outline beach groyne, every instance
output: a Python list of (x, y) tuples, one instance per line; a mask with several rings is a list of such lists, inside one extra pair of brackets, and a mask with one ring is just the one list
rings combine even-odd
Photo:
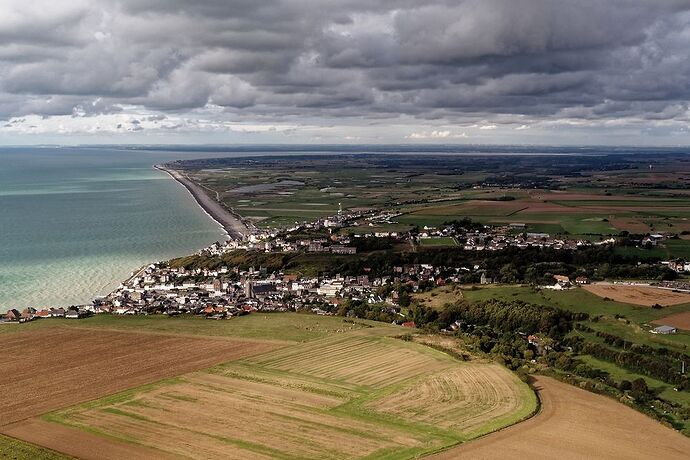
[(241, 218), (233, 213), (223, 206), (220, 202), (208, 195), (207, 191), (201, 186), (192, 181), (181, 172), (163, 165), (154, 165), (155, 168), (167, 173), (175, 180), (185, 187), (194, 198), (201, 208), (225, 230), (231, 239), (240, 240), (249, 233), (249, 229), (243, 222)]

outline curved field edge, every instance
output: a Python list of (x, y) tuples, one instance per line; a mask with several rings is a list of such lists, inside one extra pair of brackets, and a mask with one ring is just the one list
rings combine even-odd
[[(464, 364), (442, 351), (392, 338), (361, 333), (343, 337), (328, 338), (273, 351), (127, 391), (45, 415), (43, 419), (122, 441), (160, 449), (168, 453), (192, 457), (202, 452), (205, 458), (222, 458), (231, 446), (242, 458), (348, 458), (393, 459), (412, 458), (440, 451), (521, 421), (537, 411), (537, 399), (532, 389), (508, 370), (494, 363), (476, 361)], [(446, 374), (456, 383), (452, 395), (464, 393), (461, 386), (476, 376), (484, 387), (496, 375), (504, 383), (484, 401), (490, 408), (502, 404), (503, 399), (519, 400), (519, 404), (509, 406), (510, 410), (482, 419), (484, 407), (467, 409), (471, 416), (477, 418), (468, 429), (458, 429), (448, 417), (462, 415), (462, 411), (434, 414), (431, 419), (421, 420), (413, 412), (403, 413), (376, 410), (377, 403), (384, 398), (400, 394)], [(442, 406), (436, 391), (430, 398)], [(464, 379), (454, 380), (456, 375), (464, 375)], [(179, 446), (170, 447), (177, 439)]]

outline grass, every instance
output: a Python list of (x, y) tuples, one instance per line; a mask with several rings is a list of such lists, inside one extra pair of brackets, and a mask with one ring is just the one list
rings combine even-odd
[(422, 246), (437, 247), (454, 247), (458, 245), (454, 238), (446, 237), (440, 237), (436, 238), (424, 238), (420, 239), (420, 243)]
[(648, 387), (655, 390), (659, 396), (667, 401), (683, 405), (690, 406), (690, 393), (683, 391), (675, 391), (672, 385), (654, 378), (627, 370), (613, 363), (596, 358), (589, 355), (578, 355), (578, 359), (594, 368), (600, 369), (606, 371), (618, 383), (623, 380), (632, 381), (639, 378), (644, 379), (647, 383)]
[(227, 337), (243, 339), (268, 340), (275, 340), (293, 342), (305, 342), (360, 329), (373, 328), (384, 330), (395, 331), (396, 327), (383, 323), (364, 320), (347, 321), (340, 317), (333, 317), (291, 313), (255, 313), (227, 320), (210, 321), (200, 317), (185, 316), (169, 317), (161, 315), (141, 316), (122, 316), (100, 315), (80, 320), (52, 319), (39, 320), (26, 324), (0, 327), (0, 330), (13, 331), (59, 326), (81, 328), (96, 328), (152, 332), (179, 335), (193, 335)]
[(15, 460), (66, 460), (70, 458), (56, 452), (29, 444), (19, 440), (1, 435), (0, 436), (0, 459)]
[[(44, 419), (185, 456), (204, 450), (207, 454), (223, 451), (229, 444), (242, 451), (267, 454), (277, 458), (355, 458), (384, 459), (415, 458), (468, 440), (517, 422), (531, 415), (537, 407), (536, 397), (529, 387), (506, 369), (494, 363), (478, 361), (463, 363), (442, 352), (419, 344), (388, 337), (390, 329), (361, 328), (340, 336), (331, 335), (250, 358), (232, 362), (204, 371), (132, 390), (51, 413)], [(429, 404), (440, 404), (440, 409), (419, 418), (414, 412), (428, 406), (417, 389), (427, 385), (435, 389), (439, 378), (453, 385), (441, 388), (441, 400), (430, 396)], [(467, 406), (465, 401), (472, 401), (476, 390), (484, 394), (478, 401)], [(409, 404), (405, 411), (397, 411), (398, 401)], [(458, 410), (445, 411), (448, 403)], [(262, 426), (259, 431), (248, 426)]]
[(563, 291), (555, 291), (544, 289), (538, 289), (531, 286), (501, 285), (495, 285), (472, 289), (463, 289), (462, 296), (469, 301), (481, 301), (490, 299), (511, 300), (521, 300), (525, 302), (541, 305), (556, 307), (565, 310), (576, 312), (587, 313), (591, 316), (601, 315), (610, 317), (620, 315), (636, 323), (641, 324), (673, 314), (690, 310), (690, 304), (684, 304), (658, 309), (637, 306), (605, 299), (590, 293), (583, 289), (579, 288)]

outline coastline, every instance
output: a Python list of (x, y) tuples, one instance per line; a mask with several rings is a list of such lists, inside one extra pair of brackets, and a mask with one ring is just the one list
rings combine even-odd
[(177, 170), (168, 168), (164, 165), (158, 164), (153, 167), (166, 173), (183, 186), (190, 193), (197, 203), (206, 214), (223, 228), (230, 239), (237, 240), (243, 239), (250, 231), (240, 218), (225, 208), (220, 203), (209, 196), (203, 188), (189, 179)]

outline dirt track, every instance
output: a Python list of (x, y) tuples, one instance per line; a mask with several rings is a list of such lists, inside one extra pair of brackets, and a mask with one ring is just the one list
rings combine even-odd
[(542, 403), (542, 411), (535, 417), (506, 429), (427, 458), (435, 460), (468, 459), (504, 459), (508, 458), (555, 459), (563, 460), (593, 458), (604, 459), (687, 459), (690, 451), (690, 439), (662, 425), (650, 418), (609, 398), (591, 393), (547, 377), (539, 377), (534, 380)]
[(277, 345), (235, 340), (167, 336), (144, 333), (86, 330), (67, 328), (48, 329), (4, 334), (0, 335), (0, 395), (0, 428), (4, 425), (77, 403), (100, 397), (137, 386), (272, 349)]

